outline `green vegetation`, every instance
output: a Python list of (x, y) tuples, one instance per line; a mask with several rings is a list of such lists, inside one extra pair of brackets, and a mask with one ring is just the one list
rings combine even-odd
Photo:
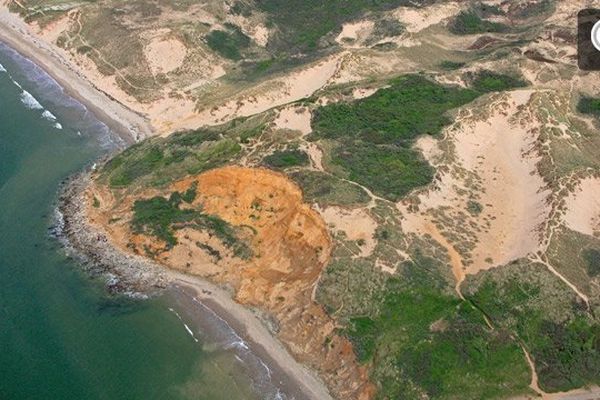
[(418, 153), (411, 149), (399, 146), (387, 145), (378, 145), (356, 141), (348, 141), (343, 144), (343, 149), (336, 150), (333, 159), (334, 163), (344, 168), (348, 173), (348, 179), (358, 182), (373, 189), (379, 195), (394, 200), (398, 200), (414, 188), (426, 185), (432, 180), (435, 171)]
[(467, 203), (467, 210), (471, 215), (476, 216), (480, 214), (483, 210), (483, 206), (478, 202), (473, 200), (469, 200)]
[(317, 109), (313, 118), (313, 127), (316, 137), (332, 139), (346, 138), (361, 139), (371, 143), (400, 144), (405, 143), (412, 144), (412, 140), (422, 134), (435, 135), (452, 121), (444, 112), (468, 103), (480, 95), (475, 90), (443, 86), (418, 75), (410, 75), (391, 80), (389, 88), (380, 89), (372, 96), (349, 103), (336, 103)]
[(541, 1), (530, 2), (516, 3), (512, 5), (509, 9), (509, 13), (512, 18), (521, 19), (528, 19), (526, 18), (545, 16), (550, 12), (554, 10), (554, 0), (539, 0)]
[(577, 107), (577, 111), (581, 113), (594, 115), (595, 116), (600, 116), (600, 98), (582, 97), (579, 101)]
[(391, 19), (387, 19), (383, 18), (375, 20), (374, 26), (369, 38), (366, 42), (367, 45), (372, 45), (383, 39), (392, 37), (396, 37), (402, 35), (405, 31), (405, 26), (397, 20)]
[(498, 23), (487, 21), (481, 18), (479, 14), (474, 9), (467, 11), (463, 11), (454, 18), (449, 27), (451, 32), (458, 35), (465, 35), (481, 33), (495, 33), (506, 32), (510, 29), (506, 25)]
[(583, 256), (587, 264), (587, 272), (590, 277), (596, 277), (600, 275), (600, 250), (594, 249), (587, 249), (583, 251)]
[(390, 82), (390, 87), (378, 91), (372, 96), (349, 103), (338, 103), (319, 108), (314, 114), (312, 124), (314, 131), (313, 137), (320, 139), (333, 139), (339, 144), (333, 148), (332, 162), (343, 168), (349, 178), (372, 189), (375, 193), (396, 201), (414, 188), (429, 183), (433, 175), (433, 170), (412, 147), (415, 138), (423, 134), (436, 135), (452, 121), (445, 113), (450, 110), (474, 100), (480, 93), (474, 90), (442, 86), (416, 74), (395, 79)]
[(365, 204), (371, 199), (364, 190), (357, 186), (325, 173), (316, 171), (301, 170), (290, 174), (290, 176), (302, 189), (305, 201), (310, 203), (315, 202), (325, 205), (352, 205)]
[(101, 171), (102, 179), (114, 188), (135, 188), (139, 186), (163, 186), (188, 174), (196, 174), (214, 168), (222, 166), (238, 158), (242, 148), (240, 143), (246, 143), (261, 132), (264, 128), (263, 120), (265, 116), (253, 118), (235, 120), (225, 125), (208, 129), (201, 129), (177, 133), (165, 138), (150, 138), (129, 148), (109, 161)]
[(243, 258), (251, 258), (251, 251), (247, 245), (239, 239), (234, 228), (223, 220), (216, 216), (203, 213), (197, 209), (180, 207), (182, 202), (192, 203), (196, 195), (196, 185), (192, 185), (185, 193), (173, 192), (168, 199), (160, 196), (144, 200), (136, 200), (133, 206), (133, 216), (131, 224), (134, 231), (138, 233), (142, 233), (156, 237), (165, 243), (167, 251), (178, 243), (173, 231), (185, 228), (191, 228), (201, 230), (207, 230), (219, 238), (227, 247), (231, 248), (236, 256)]
[(303, 151), (296, 149), (291, 150), (277, 151), (272, 154), (265, 157), (263, 161), (266, 165), (274, 168), (283, 169), (290, 167), (299, 166), (305, 166), (309, 164), (309, 159), (307, 154)]
[(239, 50), (248, 48), (250, 44), (250, 38), (243, 33), (238, 26), (230, 24), (224, 24), (228, 31), (217, 30), (211, 31), (206, 37), (207, 43), (210, 48), (216, 51), (224, 57), (237, 61), (243, 58)]
[[(369, 11), (381, 11), (402, 5), (409, 6), (414, 6), (415, 1), (403, 0), (385, 0), (375, 1), (353, 0), (332, 0), (328, 1), (314, 0), (258, 0), (257, 4), (260, 9), (269, 14), (270, 21), (279, 27), (281, 35), (274, 40), (277, 47), (289, 51), (303, 51), (316, 49), (323, 37), (337, 29), (344, 23), (357, 18)], [(420, 3), (429, 3), (429, 1), (420, 1)]]
[(472, 86), (477, 90), (484, 93), (489, 92), (494, 92), (503, 91), (515, 88), (527, 87), (529, 83), (521, 78), (514, 76), (496, 73), (488, 70), (483, 70), (473, 74), (469, 74), (468, 78), (471, 82)]
[(529, 377), (528, 367), (518, 344), (503, 330), (490, 331), (487, 327), (481, 313), (470, 305), (436, 286), (433, 282), (441, 282), (432, 265), (426, 258), (417, 258), (416, 263), (404, 263), (400, 277), (389, 279), (382, 290), (384, 296), (378, 307), (379, 311), (372, 315), (352, 317), (345, 333), (353, 343), (359, 360), (372, 366), (372, 376), (379, 385), (378, 398), (383, 399), (454, 398), (469, 399), (494, 398), (527, 392)]
[(486, 4), (480, 2), (475, 4), (470, 7), (476, 13), (483, 18), (493, 16), (504, 15), (504, 12), (499, 6)]
[(468, 298), (490, 318), (494, 325), (514, 331), (523, 342), (535, 361), (540, 385), (545, 391), (563, 391), (587, 385), (600, 383), (600, 325), (576, 302), (574, 293), (541, 265), (516, 263), (496, 271), (487, 271), (472, 279), (477, 282), (469, 290)]
[(451, 71), (452, 70), (456, 70), (462, 68), (467, 64), (463, 62), (457, 62), (446, 60), (445, 60), (440, 63), (440, 67), (445, 70)]

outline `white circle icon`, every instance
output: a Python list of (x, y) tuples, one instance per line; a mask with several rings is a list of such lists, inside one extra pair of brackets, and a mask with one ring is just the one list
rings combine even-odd
[(592, 29), (591, 34), (591, 40), (593, 45), (596, 49), (596, 50), (600, 51), (600, 21), (596, 22)]

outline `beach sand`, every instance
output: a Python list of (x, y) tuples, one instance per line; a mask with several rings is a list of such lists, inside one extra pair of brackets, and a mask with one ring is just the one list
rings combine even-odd
[(6, 6), (0, 4), (0, 40), (24, 56), (31, 60), (44, 70), (62, 86), (69, 95), (82, 103), (124, 140), (129, 144), (154, 134), (146, 117), (133, 111), (100, 90), (91, 82), (81, 75), (57, 52), (49, 45), (31, 34), (26, 24), (16, 15), (9, 12)]

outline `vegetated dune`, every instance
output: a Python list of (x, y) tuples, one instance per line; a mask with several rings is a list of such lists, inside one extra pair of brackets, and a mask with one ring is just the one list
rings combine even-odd
[(459, 273), (457, 261), (453, 257), (456, 278), (460, 282), (466, 274), (474, 274), (481, 270), (504, 264), (537, 251), (540, 243), (538, 228), (548, 215), (550, 211), (545, 202), (548, 192), (536, 169), (539, 157), (534, 148), (538, 132), (536, 119), (527, 112), (527, 105), (532, 92), (527, 89), (494, 96), (485, 106), (469, 115), (461, 117), (455, 126), (446, 131), (447, 137), (444, 141), (444, 147), (448, 147), (447, 154), (441, 156), (430, 141), (421, 142), (425, 156), (443, 159), (437, 166), (442, 171), (434, 186), (418, 196), (418, 212), (412, 212), (400, 205), (404, 212), (403, 228), (407, 231), (430, 235), (434, 237), (441, 235), (451, 254), (460, 253), (463, 274)]
[(124, 250), (152, 254), (154, 258), (170, 268), (209, 279), (232, 288), (235, 293), (235, 299), (242, 304), (259, 308), (296, 359), (318, 370), (338, 398), (351, 399), (367, 398), (372, 392), (366, 369), (358, 366), (350, 342), (336, 334), (335, 322), (312, 299), (312, 293), (331, 251), (331, 241), (325, 224), (320, 215), (303, 202), (301, 190), (283, 174), (264, 169), (231, 166), (216, 169), (176, 182), (165, 191), (150, 190), (142, 194), (136, 194), (135, 200), (157, 196), (167, 196), (175, 191), (183, 193), (195, 184), (198, 189), (195, 201), (184, 206), (222, 219), (237, 231), (239, 239), (248, 244), (251, 255), (246, 257), (238, 255), (212, 232), (192, 227), (175, 230), (177, 243), (172, 249), (165, 249), (162, 243), (153, 236), (131, 231), (133, 197), (126, 197), (116, 202), (110, 191), (100, 187), (91, 188), (89, 197), (98, 199), (102, 207), (88, 207), (92, 220), (104, 227), (115, 244)]
[(564, 218), (565, 224), (571, 229), (587, 235), (597, 236), (600, 232), (600, 179), (595, 177), (589, 177), (581, 180), (572, 193), (570, 193), (566, 200), (566, 205), (567, 209)]

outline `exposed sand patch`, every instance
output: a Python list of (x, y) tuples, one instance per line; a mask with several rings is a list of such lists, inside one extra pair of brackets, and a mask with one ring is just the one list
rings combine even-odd
[(589, 177), (582, 180), (573, 192), (567, 197), (566, 202), (567, 210), (564, 217), (565, 224), (571, 229), (587, 235), (598, 235), (600, 232), (600, 178)]
[(47, 25), (43, 29), (39, 29), (38, 32), (39, 37), (49, 43), (56, 43), (56, 41), (61, 34), (69, 30), (72, 22), (69, 14)]
[(430, 26), (435, 25), (457, 14), (461, 7), (460, 2), (448, 2), (448, 3), (432, 5), (424, 8), (419, 9), (415, 8), (401, 7), (394, 11), (393, 15), (401, 21), (405, 25), (408, 32), (415, 33), (424, 30)]
[(431, 137), (433, 136), (425, 135), (416, 140), (415, 147), (420, 150), (423, 155), (428, 162), (433, 165), (436, 165), (436, 161), (437, 157), (441, 156), (442, 152), (439, 146), (438, 139)]
[(193, 116), (187, 118), (177, 124), (180, 127), (218, 124), (236, 117), (253, 115), (281, 105), (308, 97), (326, 85), (337, 70), (341, 55), (335, 55), (323, 61), (282, 78), (278, 78), (265, 82), (254, 89), (253, 93), (246, 93), (211, 109), (206, 109)]
[(177, 39), (173, 38), (165, 38), (157, 37), (152, 39), (148, 45), (143, 49), (150, 68), (153, 74), (155, 75), (159, 73), (167, 73), (175, 70), (182, 65), (187, 53), (187, 49), (183, 43)]
[[(545, 201), (549, 193), (544, 187), (544, 182), (535, 169), (540, 157), (532, 150), (537, 138), (537, 121), (522, 108), (528, 104), (532, 92), (524, 90), (498, 95), (479, 111), (481, 115), (464, 117), (455, 130), (448, 130), (448, 139), (453, 146), (453, 161), (444, 161), (437, 167), (446, 171), (429, 191), (419, 195), (419, 212), (413, 212), (401, 205), (405, 218), (403, 228), (410, 232), (428, 233), (441, 244), (449, 249), (456, 278), (462, 279), (458, 269), (461, 263), (465, 274), (474, 274), (481, 270), (504, 264), (537, 251), (540, 246), (540, 236), (537, 230), (550, 213)], [(417, 144), (428, 159), (434, 159), (439, 154), (439, 150), (430, 139), (420, 139)]]
[(316, 143), (312, 142), (304, 142), (300, 147), (300, 149), (304, 150), (309, 156), (312, 168), (319, 171), (324, 172), (323, 159), (323, 152)]
[(268, 44), (269, 36), (269, 30), (264, 25), (260, 24), (255, 26), (255, 29), (253, 34), (252, 37), (259, 46), (263, 46), (264, 47)]
[(324, 209), (317, 209), (325, 221), (333, 232), (338, 233), (343, 232), (348, 240), (361, 242), (360, 249), (360, 253), (357, 257), (369, 257), (373, 252), (377, 242), (375, 238), (375, 232), (378, 225), (368, 213), (366, 210), (361, 208), (349, 209), (336, 206), (331, 206)]
[(354, 99), (360, 99), (368, 97), (372, 95), (378, 91), (378, 89), (374, 88), (358, 88), (354, 89), (352, 94)]
[(370, 34), (374, 26), (374, 22), (369, 20), (347, 23), (342, 26), (342, 32), (336, 37), (335, 41), (344, 47), (350, 48), (354, 48), (361, 47), (362, 43)]
[(291, 106), (282, 109), (274, 121), (275, 126), (279, 129), (287, 129), (300, 131), (303, 135), (307, 135), (312, 131), (311, 124), (311, 113), (308, 108), (304, 107)]
[(232, 14), (229, 9), (226, 19), (227, 22), (238, 26), (242, 31), (245, 34), (253, 40), (258, 46), (265, 47), (268, 43), (270, 32), (264, 23), (264, 18), (259, 17), (255, 14), (249, 18), (239, 15)]

